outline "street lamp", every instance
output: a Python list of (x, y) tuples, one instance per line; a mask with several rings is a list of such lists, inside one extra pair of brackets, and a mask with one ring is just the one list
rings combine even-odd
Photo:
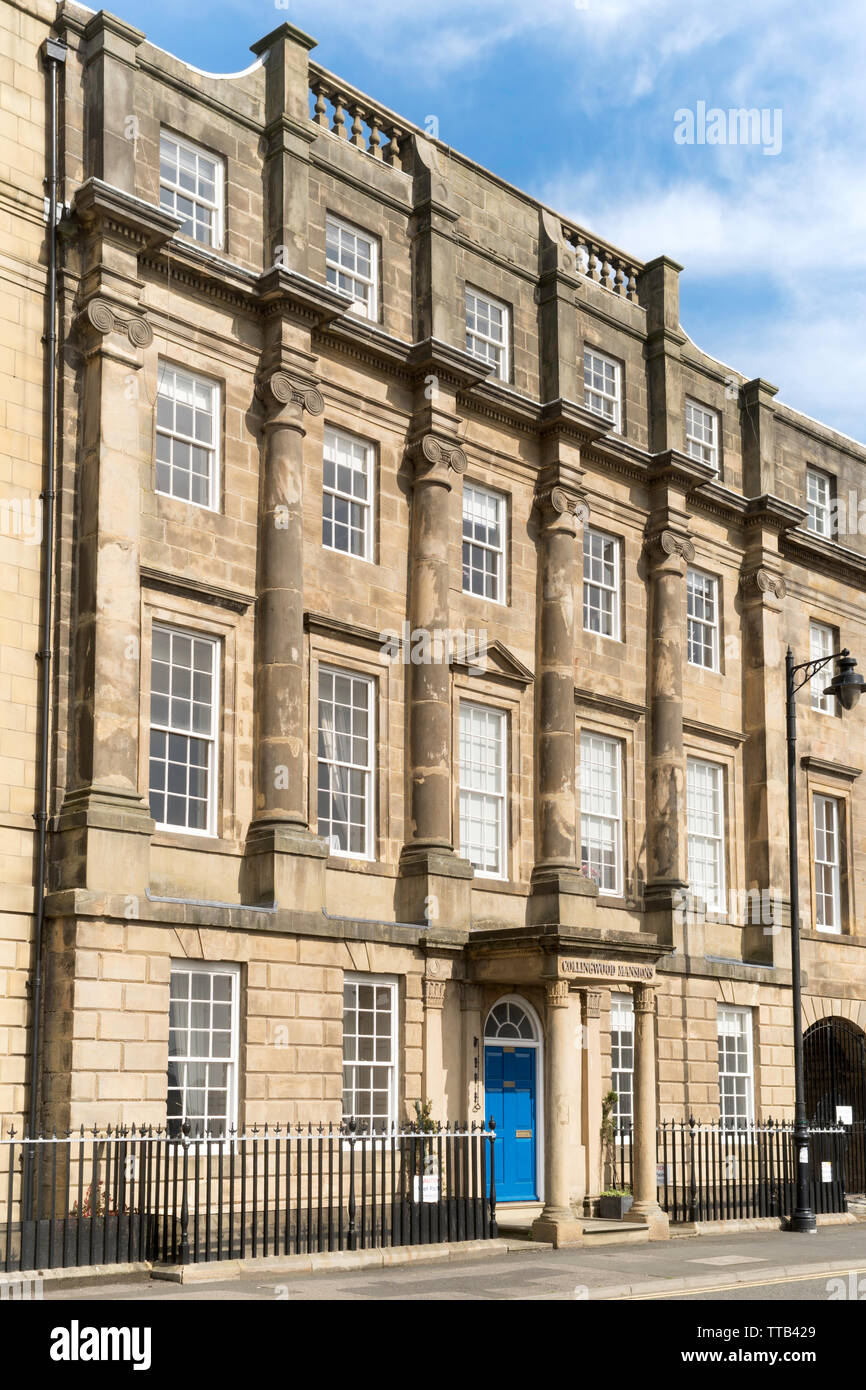
[(801, 1005), (797, 804), (796, 783), (796, 693), (831, 661), (838, 661), (837, 673), (823, 693), (837, 697), (844, 711), (853, 709), (864, 687), (863, 676), (854, 670), (856, 663), (847, 650), (795, 665), (792, 651), (789, 646), (786, 653), (786, 692), (790, 892), (795, 1101), (794, 1154), (796, 1176), (796, 1203), (789, 1230), (798, 1233), (816, 1233), (817, 1223), (810, 1205), (809, 1182), (809, 1136), (805, 1105), (804, 1064)]

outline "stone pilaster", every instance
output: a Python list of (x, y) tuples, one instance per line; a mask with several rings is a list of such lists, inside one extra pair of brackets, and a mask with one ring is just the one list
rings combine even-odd
[(545, 1202), (543, 1210), (532, 1226), (533, 1239), (550, 1242), (556, 1247), (582, 1244), (583, 1227), (571, 1205), (570, 1153), (573, 1129), (580, 1116), (570, 1089), (571, 1071), (571, 1050), (574, 1044), (574, 1022), (567, 980), (556, 980), (546, 985), (546, 1042), (545, 1131)]
[(137, 125), (135, 91), (138, 47), (145, 41), (145, 34), (112, 14), (101, 10), (89, 20), (83, 31), (86, 128), (85, 137), (85, 168), (88, 175), (102, 180), (113, 188), (129, 193), (135, 193), (135, 169)]
[[(409, 835), (402, 851), (397, 893), (398, 914), (403, 920), (422, 921), (433, 917), (444, 927), (469, 927), (469, 884), (473, 875), (472, 867), (454, 853), (452, 823), (452, 734), (451, 675), (447, 657), (435, 659), (436, 647), (433, 643), (434, 660), (407, 666), (409, 713)], [(410, 443), (410, 457), (413, 466), (412, 523), (410, 569), (410, 619), (412, 630), (445, 631), (449, 622), (449, 566), (451, 491), (466, 468), (466, 457), (454, 439), (428, 432)], [(434, 900), (435, 913), (430, 912), (430, 899)]]
[(318, 134), (309, 117), (309, 89), (308, 54), (316, 45), (316, 41), (292, 25), (284, 23), (252, 46), (252, 52), (263, 58), (266, 76), (264, 141), (265, 227), (265, 261), (302, 274), (307, 274), (309, 210), (309, 147)]
[(648, 1224), (651, 1240), (669, 1239), (669, 1217), (659, 1206), (657, 1198), (657, 1130), (656, 1045), (655, 1028), (656, 996), (654, 987), (638, 986), (634, 991), (635, 1049), (634, 1070), (633, 1188), (635, 1201), (624, 1219)]
[(416, 319), (416, 341), (434, 340), (444, 344), (465, 343), (465, 322), (459, 300), (454, 226), (458, 219), (445, 179), (444, 157), (431, 143), (415, 135), (412, 139), (413, 215), (410, 230), (413, 242), (413, 277)]
[(681, 349), (686, 340), (679, 323), (679, 297), (678, 276), (682, 267), (668, 257), (662, 256), (648, 263), (641, 274), (638, 289), (640, 302), (647, 309), (647, 329), (646, 352), (649, 405), (649, 421), (650, 451), (656, 453), (684, 447), (684, 409), (681, 358)]
[(274, 902), (303, 911), (320, 911), (323, 899), (326, 844), (308, 831), (305, 772), (305, 738), (303, 595), (303, 450), (305, 414), (320, 415), (325, 407), (320, 392), (312, 383), (278, 370), (260, 379), (258, 391), (264, 410), (259, 526), (259, 572), (256, 611), (255, 726), (254, 747), (255, 810), (247, 840), (244, 870), (246, 901)]
[(536, 853), (529, 910), (530, 922), (580, 925), (582, 899), (596, 897), (596, 886), (579, 872), (577, 842), (578, 831), (575, 792), (575, 714), (574, 710), (575, 580), (579, 572), (580, 535), (589, 510), (581, 485), (583, 475), (573, 460), (560, 458), (542, 468), (535, 497), (539, 526), (539, 602), (537, 626), (535, 839)]
[(117, 863), (124, 863), (126, 887), (131, 894), (144, 893), (148, 882), (149, 838), (154, 826), (139, 783), (139, 721), (141, 673), (140, 536), (141, 478), (150, 461), (152, 430), (150, 407), (137, 381), (154, 336), (142, 298), (144, 286), (138, 275), (138, 252), (166, 239), (178, 225), (176, 219), (128, 200), (125, 194), (92, 178), (79, 189), (73, 209), (81, 236), (82, 292), (72, 343), (80, 359), (80, 417), (72, 675), (72, 763), (55, 841), (52, 887), (106, 888), (116, 883)]
[(481, 1008), (481, 992), (479, 986), (464, 982), (461, 987), (461, 1008), (463, 1075), (463, 1090), (465, 1113), (470, 1122), (479, 1123), (486, 1122), (488, 1117), (484, 1114), (483, 1064), (483, 1022)]
[[(426, 974), (423, 980), (423, 1095), (425, 1100), (432, 1103), (431, 1115), (436, 1120), (445, 1121), (444, 1059), (443, 1052), (443, 1008), (445, 1000), (446, 980), (438, 975)], [(439, 966), (436, 960), (428, 962), (428, 971)]]
[(579, 284), (574, 250), (564, 241), (560, 220), (544, 208), (539, 211), (539, 345), (541, 388), (541, 399), (546, 402), (561, 399), (577, 402), (583, 401), (582, 356), (578, 339), (578, 325), (574, 307)]
[(743, 476), (743, 492), (746, 498), (775, 493), (775, 410), (774, 401), (778, 388), (761, 379), (754, 379), (740, 387)]
[(599, 990), (587, 989), (581, 991), (583, 1056), (582, 1064), (581, 1111), (586, 1170), (585, 1185), (586, 1192), (585, 1205), (587, 1214), (591, 1214), (603, 1186), (601, 1167), (601, 1111), (602, 1089), (601, 1032), (601, 1008), (604, 994)]

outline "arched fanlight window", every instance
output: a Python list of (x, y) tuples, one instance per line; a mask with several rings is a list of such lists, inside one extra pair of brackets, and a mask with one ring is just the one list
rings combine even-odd
[(499, 1003), (491, 1010), (486, 1022), (484, 1034), (486, 1040), (509, 1041), (517, 1040), (526, 1041), (536, 1041), (536, 1031), (528, 1013), (518, 1002), (505, 1000)]

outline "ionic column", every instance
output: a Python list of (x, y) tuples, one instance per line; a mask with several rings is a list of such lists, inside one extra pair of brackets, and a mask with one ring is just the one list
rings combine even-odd
[(578, 832), (575, 793), (575, 579), (579, 569), (581, 527), (590, 511), (579, 485), (580, 472), (559, 462), (543, 468), (535, 498), (539, 527), (539, 596), (536, 693), (535, 821), (536, 859), (532, 874), (532, 898), (529, 908), (532, 922), (569, 923), (575, 920), (573, 896), (594, 893), (594, 885), (579, 874), (577, 842)]
[(433, 1119), (442, 1122), (446, 1119), (445, 1110), (442, 1012), (444, 1004), (446, 983), (443, 979), (426, 976), (423, 981), (424, 1020), (423, 1025), (423, 1098), (432, 1103), (431, 1115)]
[(571, 1049), (575, 1043), (568, 980), (557, 980), (546, 985), (546, 1047), (545, 1128), (545, 1206), (532, 1227), (533, 1238), (551, 1242), (556, 1246), (581, 1244), (583, 1228), (571, 1207), (569, 1153), (575, 1099), (571, 1093)]
[(654, 987), (638, 986), (634, 990), (634, 1020), (635, 1024), (633, 1166), (634, 1203), (624, 1219), (649, 1224), (651, 1239), (667, 1239), (669, 1235), (669, 1217), (658, 1204), (656, 1179), (657, 1159), (657, 1128), (656, 1051), (655, 1025), (656, 997)]
[(650, 584), (650, 727), (649, 734), (647, 832), (648, 840), (647, 886), (648, 905), (670, 903), (671, 895), (685, 886), (686, 876), (683, 716), (683, 670), (686, 657), (686, 622), (685, 577), (688, 562), (694, 558), (694, 547), (688, 537), (666, 529), (651, 535), (645, 545)]
[(406, 664), (409, 711), (408, 763), (410, 785), (408, 831), (401, 857), (398, 910), (407, 914), (404, 920), (424, 920), (429, 914), (424, 903), (435, 898), (434, 919), (448, 925), (465, 925), (454, 918), (458, 912), (468, 918), (468, 900), (463, 910), (451, 903), (447, 878), (472, 879), (471, 866), (454, 855), (452, 823), (452, 732), (451, 677), (447, 644), (434, 636), (447, 631), (449, 620), (449, 551), (451, 536), (451, 490), (466, 468), (466, 456), (456, 444), (427, 433), (410, 448), (414, 464), (410, 574), (410, 629), (430, 633), (430, 661)]
[[(307, 718), (304, 697), (303, 577), (303, 414), (321, 415), (325, 406), (319, 390), (278, 370), (260, 382), (257, 389), (265, 409), (258, 537), (259, 563), (255, 623), (254, 813), (246, 846), (247, 891), (254, 901), (281, 899), (273, 855), (282, 851), (323, 859), (328, 848), (308, 833), (305, 785), (305, 761)], [(303, 892), (300, 901), (284, 897), (285, 906), (321, 908), (314, 891), (311, 897)], [(287, 895), (295, 892), (284, 884)]]

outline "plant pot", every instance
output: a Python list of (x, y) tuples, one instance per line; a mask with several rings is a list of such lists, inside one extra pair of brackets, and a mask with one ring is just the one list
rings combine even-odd
[(609, 1195), (599, 1197), (598, 1214), (600, 1218), (611, 1220), (621, 1220), (631, 1207), (634, 1201), (632, 1194), (623, 1194), (615, 1196)]

